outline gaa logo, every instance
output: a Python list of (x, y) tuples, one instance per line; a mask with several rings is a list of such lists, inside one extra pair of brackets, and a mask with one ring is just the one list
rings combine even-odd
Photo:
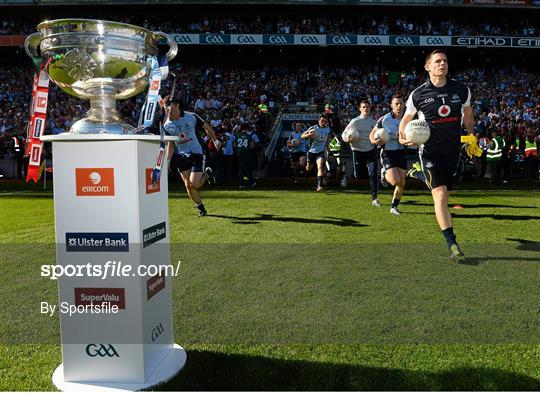
[(371, 45), (380, 45), (382, 44), (382, 40), (379, 37), (375, 36), (367, 36), (363, 38), (363, 42), (366, 44)]
[(151, 334), (151, 338), (152, 342), (155, 342), (158, 338), (164, 331), (164, 328), (161, 322), (158, 325), (153, 328)]
[(351, 42), (348, 37), (344, 36), (335, 36), (333, 37), (332, 38), (332, 42), (335, 44), (350, 45), (351, 43)]
[(427, 44), (434, 45), (444, 45), (444, 41), (439, 37), (427, 37), (426, 42)]
[(439, 107), (438, 112), (439, 116), (443, 117), (447, 117), (451, 112), (451, 110), (450, 106), (446, 105), (443, 105)]
[(186, 35), (175, 35), (174, 38), (175, 41), (180, 44), (185, 44), (192, 43), (192, 41), (190, 37)]
[(302, 36), (301, 37), (300, 41), (305, 44), (319, 44), (319, 41), (317, 37), (313, 36), (304, 36), (306, 35)]
[(254, 37), (253, 36), (245, 35), (239, 35), (237, 39), (238, 41), (238, 43), (247, 44), (255, 44), (256, 42)]
[(270, 44), (287, 44), (287, 39), (283, 36), (276, 36), (272, 35), (274, 36), (270, 36), (268, 40)]
[(113, 345), (109, 344), (88, 344), (86, 347), (86, 352), (88, 356), (93, 357), (119, 357), (118, 353), (115, 349)]
[(204, 40), (206, 43), (215, 44), (223, 44), (225, 43), (222, 37), (221, 36), (213, 35), (206, 35), (208, 36), (204, 36)]
[(114, 187), (114, 168), (75, 168), (76, 178), (76, 196), (115, 196)]
[(413, 40), (409, 37), (403, 36), (399, 36), (395, 38), (395, 43), (398, 45), (414, 45), (414, 44)]

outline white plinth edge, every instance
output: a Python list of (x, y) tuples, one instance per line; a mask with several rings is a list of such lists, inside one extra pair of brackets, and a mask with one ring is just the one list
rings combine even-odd
[[(55, 135), (45, 135), (40, 138), (42, 141), (53, 142), (61, 141), (64, 142), (98, 141), (127, 140), (138, 140), (151, 141), (159, 143), (160, 141), (160, 135), (148, 134), (82, 134), (63, 133)], [(178, 141), (178, 136), (170, 136), (166, 135), (164, 139), (167, 141)]]
[(145, 383), (121, 383), (99, 382), (65, 382), (63, 372), (63, 364), (59, 365), (53, 373), (52, 380), (57, 389), (61, 391), (98, 392), (109, 392), (132, 391), (136, 391), (149, 388), (167, 382), (177, 375), (180, 370), (185, 366), (187, 358), (187, 354), (181, 346), (175, 344), (169, 353), (152, 374)]

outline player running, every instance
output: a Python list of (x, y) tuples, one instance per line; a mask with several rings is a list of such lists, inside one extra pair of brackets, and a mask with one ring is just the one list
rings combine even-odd
[(298, 183), (297, 179), (306, 165), (306, 155), (307, 147), (305, 139), (301, 139), (302, 133), (302, 122), (296, 122), (294, 126), (294, 130), (291, 134), (287, 142), (287, 148), (288, 146), (291, 161), (292, 179), (295, 184)]
[(325, 114), (320, 116), (317, 125), (312, 126), (301, 135), (301, 139), (311, 139), (311, 145), (307, 157), (306, 171), (309, 172), (312, 168), (314, 163), (316, 162), (317, 168), (317, 186), (316, 191), (319, 192), (324, 190), (323, 186), (325, 159), (326, 148), (330, 138), (330, 129), (328, 126), (328, 120)]
[[(407, 170), (407, 164), (405, 148), (399, 141), (399, 125), (404, 112), (404, 102), (401, 94), (394, 94), (391, 99), (391, 111), (379, 119), (376, 125), (371, 132), (369, 138), (372, 143), (382, 146), (380, 156), (382, 168), (381, 175), (381, 182), (385, 180), (394, 187), (394, 191), (390, 213), (396, 215), (401, 214), (398, 208), (404, 189)], [(375, 139), (375, 134), (378, 128), (383, 128), (387, 130), (390, 136), (390, 140), (386, 143), (381, 139)]]
[[(370, 133), (377, 122), (369, 116), (371, 108), (370, 103), (366, 100), (362, 100), (359, 105), (359, 116), (351, 120), (343, 132), (342, 137), (343, 141), (350, 144), (352, 152), (353, 168), (353, 175), (357, 180), (359, 176), (359, 166), (362, 162), (365, 164), (368, 172), (372, 203), (373, 206), (381, 207), (378, 197), (377, 149), (370, 139)], [(359, 137), (354, 143), (351, 139), (351, 133), (357, 130)]]
[(468, 133), (473, 133), (474, 119), (471, 103), (471, 94), (469, 88), (462, 83), (447, 78), (448, 70), (448, 60), (445, 51), (438, 49), (433, 51), (426, 57), (425, 68), (429, 75), (427, 81), (411, 93), (406, 104), (406, 111), (399, 126), (400, 138), (400, 143), (407, 145), (413, 145), (406, 138), (404, 132), (406, 126), (418, 112), (420, 119), (424, 119), (429, 125), (431, 132), (430, 138), (425, 144), (420, 146), (419, 153), (421, 171), (414, 170), (410, 174), (425, 182), (432, 192), (436, 217), (439, 226), (451, 252), (450, 258), (462, 264), (466, 259), (458, 244), (453, 229), (451, 216), (448, 206), (449, 190), (454, 183), (459, 162), (460, 152), (460, 136), (462, 128), (462, 121)]
[(182, 100), (176, 98), (172, 100), (167, 114), (168, 118), (164, 125), (165, 131), (171, 135), (180, 137), (177, 142), (169, 142), (168, 151), (168, 155), (169, 167), (178, 170), (184, 183), (187, 192), (189, 197), (194, 203), (198, 211), (198, 216), (205, 216), (207, 213), (198, 191), (212, 174), (209, 168), (203, 173), (203, 150), (197, 132), (203, 129), (212, 140), (215, 146), (219, 151), (221, 144), (217, 139), (212, 127), (200, 117), (193, 113), (184, 111), (184, 105)]

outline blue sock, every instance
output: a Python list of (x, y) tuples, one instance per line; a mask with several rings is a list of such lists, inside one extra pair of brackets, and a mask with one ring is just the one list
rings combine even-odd
[(456, 244), (456, 237), (453, 231), (453, 227), (450, 227), (443, 230), (442, 229), (443, 237), (444, 235), (446, 241), (449, 248), (452, 244)]
[(400, 202), (400, 199), (398, 198), (393, 198), (392, 202), (392, 206), (390, 207), (394, 208), (397, 208)]

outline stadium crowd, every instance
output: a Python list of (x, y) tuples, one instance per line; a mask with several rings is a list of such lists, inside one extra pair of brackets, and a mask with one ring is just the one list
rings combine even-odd
[[(271, 34), (328, 34), (429, 35), (470, 36), (477, 35), (534, 37), (540, 34), (538, 25), (527, 18), (495, 18), (483, 15), (460, 16), (459, 21), (445, 15), (426, 17), (422, 15), (396, 17), (362, 13), (362, 15), (313, 17), (309, 16), (286, 17), (258, 16), (249, 15), (245, 17), (237, 16), (232, 17), (220, 16), (188, 20), (183, 16), (167, 16), (167, 18), (155, 16), (135, 17), (111, 17), (111, 19), (144, 27), (152, 30), (172, 33)], [(0, 19), (0, 35), (30, 34), (35, 31), (36, 25), (44, 19), (35, 17), (21, 18), (4, 18)]]
[[(243, 124), (258, 135), (259, 142), (253, 148), (257, 150), (259, 166), (263, 161), (262, 150), (270, 138), (272, 122), (281, 109), (300, 101), (316, 105), (322, 109), (325, 104), (331, 104), (334, 113), (343, 127), (358, 114), (357, 105), (360, 99), (367, 98), (372, 106), (371, 116), (378, 118), (389, 111), (389, 102), (393, 93), (399, 92), (405, 97), (424, 80), (426, 76), (413, 72), (395, 72), (378, 67), (340, 66), (328, 66), (295, 68), (286, 66), (265, 67), (255, 70), (214, 66), (196, 66), (176, 64), (172, 67), (178, 77), (176, 88), (177, 93), (183, 97), (187, 105), (209, 122), (222, 138), (238, 129)], [(537, 143), (540, 133), (540, 77), (514, 68), (500, 68), (487, 71), (477, 68), (452, 75), (457, 79), (464, 82), (471, 88), (477, 122), (476, 131), (479, 138), (491, 138), (494, 130), (506, 140), (506, 155), (513, 154), (511, 149), (524, 150), (527, 140)], [(32, 82), (32, 69), (0, 64), (0, 137), (2, 141), (0, 154), (9, 156), (11, 136), (18, 135), (24, 138), (27, 121)], [(57, 134), (68, 130), (73, 122), (81, 118), (88, 108), (88, 103), (67, 95), (55, 86), (51, 85), (46, 133)], [(145, 94), (118, 103), (118, 108), (124, 119), (133, 125), (137, 124)], [(173, 78), (169, 78), (162, 91), (170, 91)], [(215, 161), (220, 158), (222, 152), (213, 152), (209, 157)], [(537, 171), (531, 170), (530, 176), (537, 177)]]

